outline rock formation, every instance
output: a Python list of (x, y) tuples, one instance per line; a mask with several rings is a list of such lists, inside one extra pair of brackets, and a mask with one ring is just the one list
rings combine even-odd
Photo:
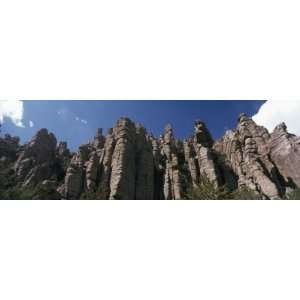
[(136, 166), (135, 154), (136, 136), (136, 130), (135, 126), (133, 122), (126, 118), (121, 118), (117, 123), (113, 130), (114, 137), (116, 141), (112, 157), (111, 171), (110, 190), (110, 195), (109, 199), (135, 199), (135, 188)]
[(24, 145), (23, 149), (19, 155), (14, 167), (16, 174), (17, 178), (22, 182), (24, 186), (34, 184), (49, 178), (53, 175), (53, 169), (56, 158), (56, 144), (57, 142), (55, 137), (52, 133), (48, 133), (48, 129), (40, 129), (37, 133), (29, 143)]
[(299, 187), (300, 185), (300, 138), (288, 133), (286, 125), (284, 123), (280, 123), (274, 130), (271, 135), (270, 141), (268, 143), (270, 151), (270, 156), (273, 162), (282, 176), (284, 180), (285, 185), (292, 187), (296, 186)]
[(181, 175), (180, 173), (178, 155), (179, 150), (176, 143), (173, 133), (172, 125), (168, 124), (165, 128), (164, 136), (160, 139), (161, 145), (161, 155), (163, 156), (165, 164), (164, 171), (164, 178), (163, 189), (164, 199), (181, 199), (182, 197)]
[(281, 194), (280, 177), (278, 170), (271, 160), (269, 146), (270, 136), (267, 130), (263, 127), (257, 125), (252, 119), (248, 118), (243, 114), (240, 114), (238, 121), (238, 125), (236, 131), (227, 131), (224, 137), (219, 141), (215, 143), (214, 147), (217, 152), (224, 154), (229, 161), (230, 166), (237, 177), (239, 188), (247, 188), (261, 194), (261, 195), (267, 199), (279, 199)]
[(34, 189), (39, 191), (34, 197), (44, 199), (48, 197), (52, 199), (167, 199), (185, 199), (189, 188), (195, 188), (210, 182), (216, 190), (227, 189), (231, 191), (247, 189), (253, 191), (259, 197), (265, 199), (282, 199), (288, 190), (300, 187), (300, 138), (289, 133), (284, 123), (280, 124), (270, 133), (245, 115), (241, 113), (235, 130), (230, 130), (218, 141), (213, 140), (204, 122), (197, 120), (194, 124), (194, 134), (182, 142), (176, 139), (171, 124), (166, 126), (162, 135), (158, 139), (148, 133), (142, 125), (136, 124), (127, 118), (120, 118), (114, 127), (108, 130), (105, 136), (99, 127), (93, 141), (80, 146), (77, 153), (71, 153), (68, 148), (66, 142), (57, 143), (55, 136), (44, 129), (39, 130), (29, 143), (20, 146), (18, 138), (7, 135), (0, 139), (0, 166), (9, 170), (17, 187)]

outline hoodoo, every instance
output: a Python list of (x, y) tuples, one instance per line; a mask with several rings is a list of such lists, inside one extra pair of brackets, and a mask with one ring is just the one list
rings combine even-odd
[(77, 153), (70, 152), (65, 141), (58, 144), (55, 136), (46, 129), (39, 130), (29, 143), (20, 146), (19, 139), (8, 135), (0, 138), (1, 197), (12, 198), (19, 192), (31, 190), (33, 199), (162, 199), (168, 200), (186, 199), (190, 188), (198, 188), (208, 183), (216, 190), (226, 190), (232, 192), (242, 190), (252, 191), (259, 199), (283, 199), (287, 192), (300, 187), (300, 138), (289, 133), (285, 124), (281, 123), (270, 134), (266, 128), (256, 124), (251, 118), (242, 113), (238, 118), (237, 129), (227, 131), (220, 140), (214, 141), (205, 123), (200, 120), (194, 121), (194, 135), (182, 141), (176, 139), (172, 126), (168, 123), (159, 139), (148, 133), (142, 125), (136, 124), (127, 118), (120, 118), (114, 127), (104, 135), (101, 128), (97, 129), (94, 140), (86, 144), (80, 146)]

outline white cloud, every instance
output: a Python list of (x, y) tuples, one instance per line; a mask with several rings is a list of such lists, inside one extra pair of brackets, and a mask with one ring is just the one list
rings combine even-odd
[(72, 111), (71, 113), (68, 109), (62, 108), (63, 109), (59, 109), (57, 112), (58, 116), (59, 114), (60, 119), (61, 119), (65, 122), (69, 122), (71, 118), (72, 120), (73, 116)]
[(19, 100), (3, 100), (1, 101), (0, 102), (0, 122), (4, 122), (3, 121), (5, 117), (12, 119), (11, 120), (16, 126), (21, 127), (25, 127), (22, 122), (23, 116), (23, 102)]
[(86, 125), (88, 123), (87, 120), (81, 119), (77, 116), (75, 118), (76, 121), (80, 121), (82, 123)]
[(287, 126), (289, 132), (295, 134), (300, 135), (300, 101), (268, 101), (262, 105), (258, 112), (253, 118), (256, 123), (265, 127), (271, 132), (275, 126), (282, 122), (285, 122)]
[(34, 122), (30, 120), (29, 123), (29, 127), (32, 127), (30, 128), (34, 127)]
[(84, 119), (82, 119), (74, 114), (73, 112), (66, 109), (60, 109), (57, 113), (64, 121), (68, 121), (73, 120), (80, 122), (86, 125), (88, 124), (88, 121)]

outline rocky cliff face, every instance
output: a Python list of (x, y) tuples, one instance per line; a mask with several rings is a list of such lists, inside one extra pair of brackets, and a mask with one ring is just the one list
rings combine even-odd
[[(284, 123), (277, 126), (271, 134), (263, 127), (259, 126), (250, 118), (241, 113), (236, 129), (229, 131), (218, 141), (213, 140), (205, 124), (198, 119), (194, 124), (194, 135), (183, 141), (176, 140), (171, 125), (167, 125), (162, 135), (158, 139), (147, 133), (144, 127), (126, 118), (119, 119), (116, 125), (104, 136), (101, 129), (97, 130), (94, 141), (80, 146), (78, 152), (72, 154), (64, 141), (57, 144), (56, 137), (45, 129), (40, 129), (28, 144), (19, 145), (19, 140), (8, 135), (0, 139), (0, 163), (2, 168), (8, 168), (17, 187), (36, 189), (37, 187), (51, 199), (176, 199), (184, 199), (189, 188), (198, 187), (208, 182), (216, 189), (240, 190), (244, 189), (251, 190), (263, 199), (281, 199), (287, 190), (300, 187), (300, 138), (288, 133)], [(43, 198), (38, 192), (35, 197)]]
[(243, 114), (241, 114), (238, 121), (238, 125), (236, 131), (228, 131), (223, 138), (214, 145), (215, 150), (224, 154), (229, 163), (229, 165), (237, 176), (237, 184), (239, 188), (247, 188), (260, 194), (267, 199), (279, 199), (283, 189), (280, 183), (280, 175), (276, 166), (271, 159), (271, 153), (269, 145), (271, 140), (268, 131), (263, 127), (256, 125), (254, 121)]

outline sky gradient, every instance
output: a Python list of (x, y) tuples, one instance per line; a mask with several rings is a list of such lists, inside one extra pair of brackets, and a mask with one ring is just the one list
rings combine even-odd
[(85, 143), (92, 139), (95, 134), (97, 128), (103, 128), (105, 134), (107, 129), (113, 126), (119, 118), (125, 116), (144, 125), (148, 132), (152, 132), (157, 137), (163, 132), (164, 126), (168, 123), (172, 124), (176, 138), (184, 139), (193, 133), (193, 122), (197, 119), (204, 120), (214, 139), (218, 139), (224, 134), (227, 129), (231, 129), (236, 127), (237, 119), (239, 113), (244, 112), (250, 116), (254, 116), (265, 101), (191, 101), (187, 100), (175, 101), (118, 101), (23, 101), (23, 121), (24, 127), (17, 126), (8, 118), (4, 118), (3, 123), (3, 133), (20, 136), (22, 142), (27, 142), (35, 133), (39, 129), (44, 127), (53, 132), (59, 141), (66, 141), (71, 150), (75, 151), (81, 143)]

